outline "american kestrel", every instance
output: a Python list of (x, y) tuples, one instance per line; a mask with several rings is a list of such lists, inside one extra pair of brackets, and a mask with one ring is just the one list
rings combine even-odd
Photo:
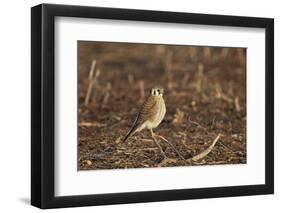
[(163, 98), (164, 89), (161, 87), (155, 87), (151, 89), (149, 97), (146, 100), (143, 104), (132, 127), (126, 136), (123, 141), (124, 142), (131, 136), (137, 132), (141, 132), (144, 128), (150, 130), (152, 136), (159, 149), (161, 152), (161, 154), (165, 156), (165, 155), (161, 147), (158, 143), (154, 136), (153, 129), (157, 127), (161, 122), (165, 116), (166, 110), (165, 102)]

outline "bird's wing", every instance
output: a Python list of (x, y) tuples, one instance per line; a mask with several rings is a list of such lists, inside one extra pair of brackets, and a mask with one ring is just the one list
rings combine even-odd
[(154, 120), (155, 115), (156, 117), (157, 105), (157, 99), (155, 97), (151, 96), (147, 98), (147, 99), (142, 106), (140, 111), (135, 122), (136, 125), (140, 125), (144, 123), (145, 121), (150, 120)]
[(149, 97), (143, 104), (138, 114), (136, 119), (133, 124), (130, 130), (125, 137), (123, 141), (124, 142), (132, 135), (133, 135), (144, 122), (148, 120), (154, 119), (156, 107), (157, 107), (157, 100), (152, 97)]

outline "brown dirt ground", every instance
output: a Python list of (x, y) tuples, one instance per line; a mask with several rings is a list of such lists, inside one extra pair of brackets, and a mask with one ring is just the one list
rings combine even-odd
[[(168, 166), (235, 164), (246, 163), (246, 50), (241, 48), (227, 48), (155, 45), (94, 42), (78, 41), (78, 83), (79, 105), (78, 170), (129, 168)], [(167, 156), (173, 160), (161, 164), (163, 158), (151, 138), (149, 131), (145, 130), (131, 137), (126, 144), (121, 141), (130, 128), (144, 99), (142, 94), (145, 90), (145, 97), (153, 85), (162, 85), (165, 89), (164, 99), (166, 103), (167, 111), (165, 118), (154, 132), (168, 139), (186, 159), (206, 150), (218, 134), (223, 134), (213, 149), (205, 158), (195, 162), (191, 162), (180, 159), (171, 147), (162, 140), (160, 143)], [(88, 76), (93, 58), (97, 61), (97, 68), (101, 71), (93, 88), (90, 102), (86, 107), (84, 103), (89, 83)]]

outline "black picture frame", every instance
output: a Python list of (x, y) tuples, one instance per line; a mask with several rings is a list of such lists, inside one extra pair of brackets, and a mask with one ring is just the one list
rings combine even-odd
[[(95, 7), (42, 4), (31, 8), (31, 125), (31, 204), (44, 209), (48, 208), (71, 207), (97, 205), (131, 203), (206, 198), (268, 194), (274, 193), (274, 20), (269, 18), (245, 17), (201, 14), (155, 11), (119, 9)], [(69, 17), (92, 18), (139, 21), (153, 22), (229, 26), (256, 28), (264, 28), (266, 33), (265, 63), (266, 106), (265, 165), (265, 184), (255, 185), (190, 189), (184, 189), (122, 193), (70, 196), (64, 196), (56, 197), (54, 194), (55, 184), (54, 157), (55, 108), (54, 61), (55, 57), (54, 50), (54, 21), (57, 16)]]

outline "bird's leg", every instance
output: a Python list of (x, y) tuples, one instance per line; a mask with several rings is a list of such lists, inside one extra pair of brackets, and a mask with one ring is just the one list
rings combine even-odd
[(160, 145), (157, 141), (155, 137), (155, 135), (152, 129), (150, 129), (151, 135), (153, 139), (153, 140), (157, 146), (159, 150), (164, 158), (165, 160), (167, 158), (163, 150)]
[(182, 160), (186, 160), (185, 159), (175, 147), (175, 146), (162, 136), (160, 135), (154, 134), (153, 132), (154, 136), (155, 138), (155, 136), (160, 138), (171, 146), (172, 148)]

